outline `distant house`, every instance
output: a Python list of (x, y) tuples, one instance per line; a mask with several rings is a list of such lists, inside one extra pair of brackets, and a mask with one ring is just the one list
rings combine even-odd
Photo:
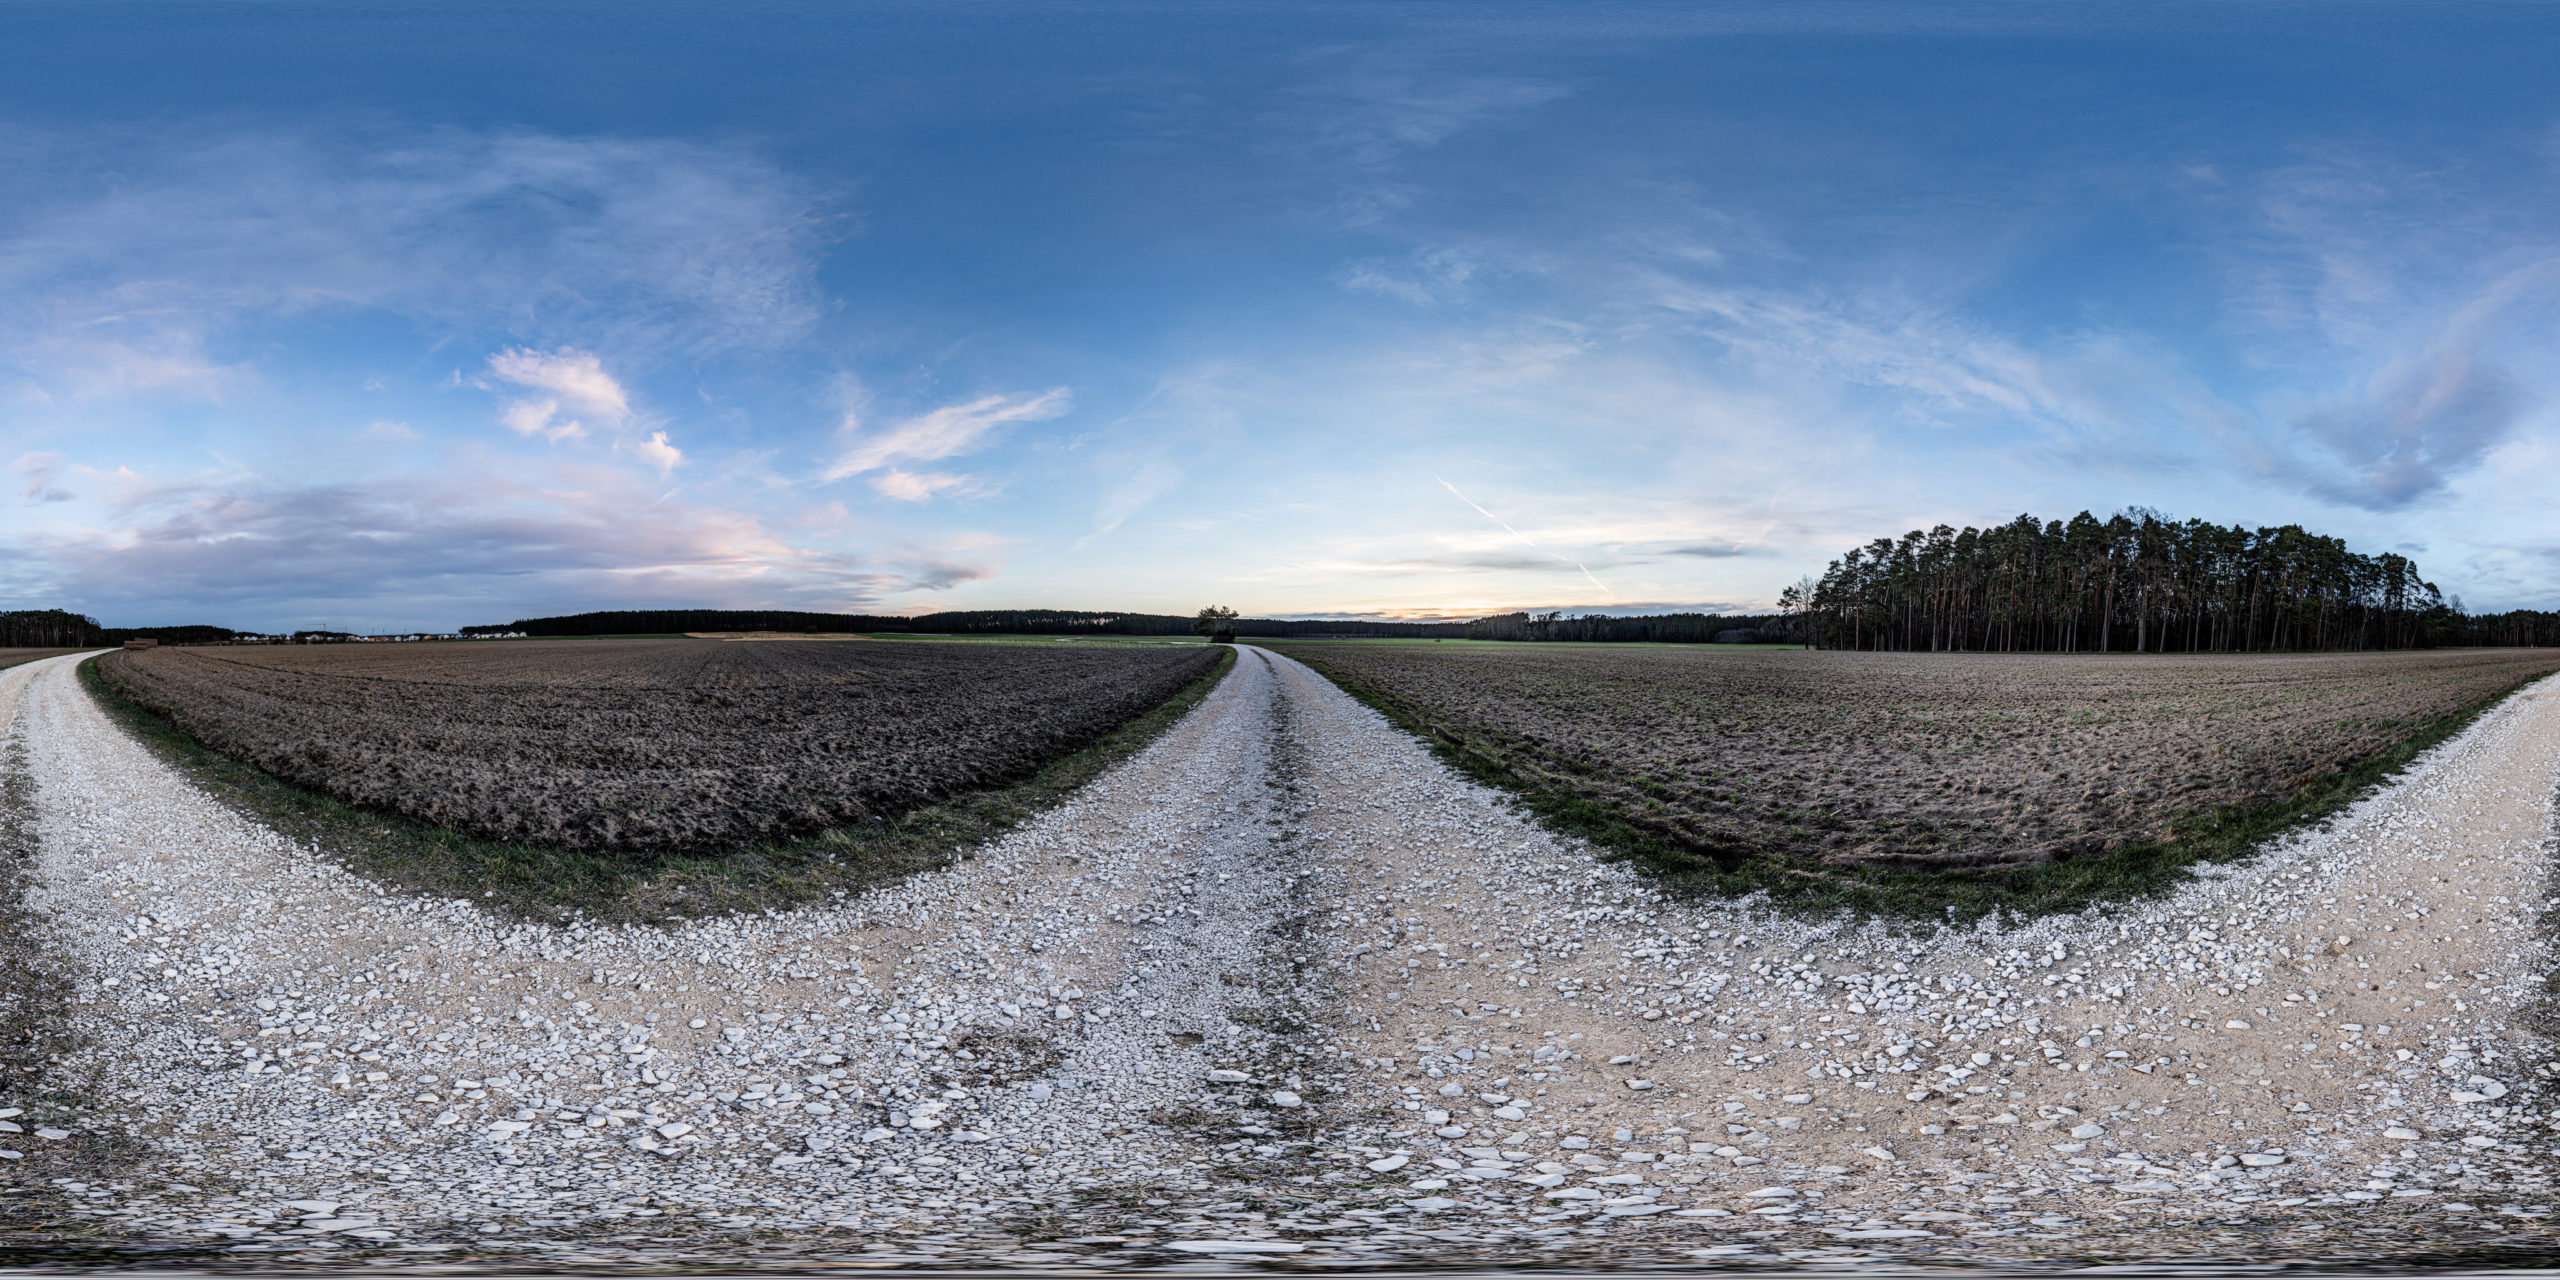
[(156, 648), (159, 642), (156, 638), (138, 637), (124, 641), (122, 647), (128, 650), (147, 650)]

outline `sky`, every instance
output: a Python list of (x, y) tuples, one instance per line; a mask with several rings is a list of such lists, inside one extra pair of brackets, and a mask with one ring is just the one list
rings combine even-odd
[(597, 608), (724, 607), (899, 613), (968, 608), (1237, 609), (1260, 616), (1466, 616), (1515, 609), (1752, 611), (1847, 548), (1910, 529), (2139, 507), (2229, 524), (2293, 524), (2404, 555), (2474, 610), (2559, 607), (2560, 8), (2543, 4), (1293, 4), (18, 2), (0, 21), (0, 608), (70, 607), (112, 624), (433, 631)]

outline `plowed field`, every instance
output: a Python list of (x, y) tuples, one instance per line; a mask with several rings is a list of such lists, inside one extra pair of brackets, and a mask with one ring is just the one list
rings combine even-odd
[(1050, 646), (918, 643), (737, 644), (700, 640), (576, 640), (548, 642), (165, 649), (108, 654), (100, 669), (112, 687), (212, 748), (343, 801), (495, 840), (620, 853), (719, 852), (872, 821), (1029, 774), (1166, 700), (1215, 663), (1209, 645)]
[(2398, 745), (2429, 725), (2560, 667), (2560, 650), (2246, 656), (1928, 655), (1621, 645), (1321, 642), (1273, 645), (1537, 789), (1592, 805), (1659, 842), (1726, 861), (1781, 854), (1843, 865), (1970, 867), (2042, 863), (2168, 840), (2183, 817), (2272, 805)]

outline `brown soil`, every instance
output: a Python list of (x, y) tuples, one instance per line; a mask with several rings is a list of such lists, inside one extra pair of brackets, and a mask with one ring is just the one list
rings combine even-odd
[(1731, 861), (1775, 854), (1847, 865), (1998, 866), (2076, 858), (2176, 838), (2176, 824), (2199, 815), (2268, 806), (2393, 748), (2429, 726), (2560, 667), (2560, 650), (2491, 650), (2358, 654), (2203, 656), (1942, 655), (1648, 646), (1338, 642), (1273, 645), (1525, 783), (1595, 806), (1652, 838)]
[(746, 645), (684, 639), (152, 650), (111, 654), (99, 666), (114, 688), (207, 745), (289, 781), (357, 805), (494, 840), (630, 854), (725, 851), (870, 822), (1029, 774), (1172, 696), (1215, 662), (1207, 646), (1066, 647), (939, 644)]

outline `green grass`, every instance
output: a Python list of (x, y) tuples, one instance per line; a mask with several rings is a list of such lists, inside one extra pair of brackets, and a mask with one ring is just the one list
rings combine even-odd
[(635, 859), (477, 840), (451, 831), (358, 809), (321, 793), (293, 785), (205, 747), (107, 686), (93, 659), (80, 664), (80, 680), (111, 718), (194, 783), (237, 811), (370, 877), (422, 894), (472, 898), (489, 909), (524, 919), (651, 923), (791, 907), (869, 888), (943, 865), (1035, 816), (1151, 743), (1203, 699), (1234, 665), (1230, 648), (1211, 670), (1163, 703), (1081, 749), (1010, 785), (946, 801), (876, 825), (841, 829), (793, 843), (753, 847), (723, 856)]
[(2453, 736), (2535, 678), (2421, 725), (2394, 746), (2345, 770), (2318, 778), (2275, 802), (2195, 814), (2172, 824), (2172, 839), (2126, 847), (2102, 856), (2003, 868), (1934, 870), (1842, 866), (1758, 851), (1745, 854), (1681, 846), (1629, 822), (1616, 810), (1511, 769), (1490, 745), (1421, 718), (1380, 693), (1325, 671), (1339, 687), (1424, 741), (1440, 759), (1477, 781), (1502, 790), (1553, 830), (1589, 840), (1607, 856), (1637, 863), (1677, 897), (1730, 899), (1766, 892), (1771, 907), (1798, 916), (1853, 915), (1887, 922), (1971, 922), (1997, 912), (2033, 918), (2159, 894), (2186, 882), (2197, 865), (2245, 860), (2268, 841), (2332, 815), (2396, 775), (2419, 755)]

